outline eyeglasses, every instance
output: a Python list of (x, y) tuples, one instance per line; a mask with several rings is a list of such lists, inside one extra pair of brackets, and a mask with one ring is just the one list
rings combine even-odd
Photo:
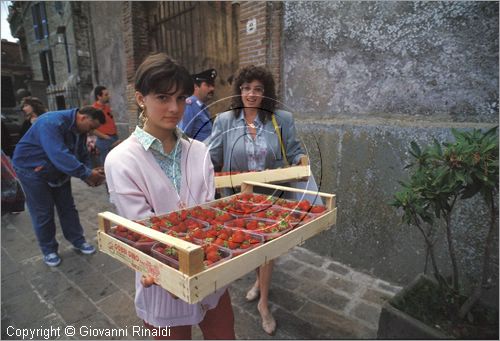
[(249, 86), (240, 86), (240, 91), (241, 89), (242, 94), (248, 94), (251, 92), (252, 92), (257, 95), (263, 95), (264, 93), (264, 88), (259, 86), (252, 88)]

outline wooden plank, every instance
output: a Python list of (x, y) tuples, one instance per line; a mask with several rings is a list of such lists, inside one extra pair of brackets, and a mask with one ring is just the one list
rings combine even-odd
[(291, 192), (295, 192), (307, 194), (317, 195), (326, 198), (324, 199), (331, 198), (335, 198), (335, 196), (337, 195), (328, 193), (312, 191), (288, 187), (277, 185), (265, 183), (261, 183), (253, 181), (244, 181), (245, 184), (259, 187), (263, 187), (268, 188), (281, 190)]
[(231, 175), (219, 176), (215, 176), (215, 188), (226, 188), (239, 187), (245, 181), (252, 181), (264, 183), (268, 183), (291, 180), (299, 180), (311, 175), (310, 165), (306, 165), (304, 166), (294, 166), (290, 167), (259, 171), (260, 172), (250, 172)]
[(189, 289), (187, 286), (187, 280), (188, 276), (178, 270), (164, 264), (160, 261), (101, 231), (98, 231), (98, 244), (101, 251), (122, 262), (134, 270), (146, 275), (152, 276), (156, 282), (163, 288), (187, 302), (190, 300)]
[(293, 247), (302, 243), (309, 238), (330, 227), (336, 222), (336, 214), (337, 210), (333, 209), (316, 220), (308, 223), (285, 234), (226, 262), (204, 271), (188, 278), (188, 286), (190, 294), (190, 299), (189, 303), (195, 303), (199, 301), (216, 290), (230, 283), (246, 274), (261, 265), (285, 253)]

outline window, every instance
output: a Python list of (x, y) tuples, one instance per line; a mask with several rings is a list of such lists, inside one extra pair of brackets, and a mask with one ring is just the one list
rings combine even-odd
[(37, 3), (32, 6), (33, 26), (36, 40), (39, 41), (45, 38), (48, 38), (48, 25), (45, 7), (45, 2), (40, 2), (42, 3)]
[(55, 1), (54, 6), (55, 10), (58, 14), (62, 16), (64, 12), (63, 4), (62, 1)]
[(66, 109), (65, 97), (63, 95), (60, 95), (56, 96), (56, 104), (57, 110), (61, 110)]
[(42, 72), (43, 78), (48, 84), (55, 85), (56, 83), (53, 60), (51, 50), (48, 50), (40, 52), (40, 61)]

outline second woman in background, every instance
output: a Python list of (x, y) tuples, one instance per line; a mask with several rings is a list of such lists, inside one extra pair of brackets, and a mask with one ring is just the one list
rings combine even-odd
[(47, 108), (45, 106), (41, 101), (41, 100), (35, 97), (25, 97), (22, 101), (21, 107), (25, 114), (25, 120), (22, 125), (20, 133), (21, 137), (24, 135), (39, 116), (47, 112)]
[[(243, 171), (273, 169), (286, 166), (290, 164), (297, 165), (305, 154), (296, 136), (296, 130), (294, 120), (290, 112), (275, 110), (276, 104), (275, 82), (271, 73), (266, 68), (255, 66), (248, 66), (239, 71), (233, 83), (233, 97), (231, 105), (232, 110), (219, 114), (215, 120), (211, 136), (203, 142), (209, 146), (211, 158), (216, 171)], [(257, 269), (257, 279), (246, 295), (247, 301), (252, 301), (260, 297), (258, 304), (258, 309), (262, 319), (262, 326), (265, 332), (272, 335), (276, 328), (276, 322), (269, 309), (268, 296), (273, 266), (273, 260)]]

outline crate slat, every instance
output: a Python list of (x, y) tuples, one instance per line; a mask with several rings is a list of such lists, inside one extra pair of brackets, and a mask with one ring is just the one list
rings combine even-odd
[(265, 183), (281, 182), (289, 180), (298, 180), (311, 176), (311, 170), (309, 165), (305, 165), (301, 166), (293, 166), (285, 168), (281, 168), (254, 172), (241, 173), (232, 175), (216, 176), (215, 179), (215, 188), (226, 188), (239, 187), (243, 182), (248, 180)]

